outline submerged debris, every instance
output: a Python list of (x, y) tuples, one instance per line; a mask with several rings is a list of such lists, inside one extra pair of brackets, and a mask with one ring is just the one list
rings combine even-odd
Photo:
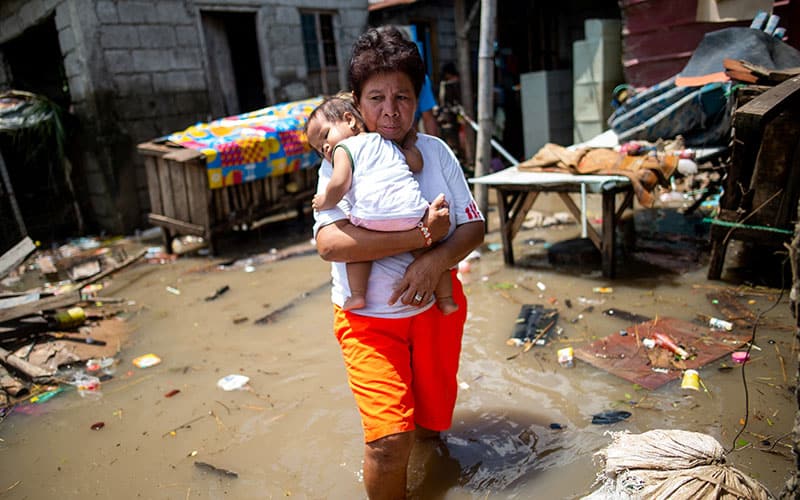
[(238, 473), (231, 470), (226, 469), (218, 467), (208, 463), (200, 461), (195, 461), (194, 463), (196, 467), (220, 474), (225, 476), (234, 478), (238, 478)]

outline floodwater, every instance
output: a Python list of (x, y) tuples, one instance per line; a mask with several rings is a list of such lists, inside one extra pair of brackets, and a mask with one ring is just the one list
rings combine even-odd
[[(0, 424), (0, 494), (4, 499), (141, 498), (153, 499), (220, 498), (363, 498), (360, 424), (331, 327), (332, 313), (328, 293), (328, 265), (312, 253), (270, 263), (256, 257), (249, 268), (240, 261), (221, 270), (217, 264), (247, 255), (266, 256), (269, 248), (307, 240), (310, 228), (283, 223), (263, 229), (258, 238), (233, 238), (223, 245), (221, 257), (185, 256), (170, 265), (139, 264), (115, 274), (108, 295), (130, 299), (132, 333), (121, 348), (114, 378), (103, 383), (100, 397), (84, 398), (74, 391), (65, 392), (29, 412), (15, 411)], [(523, 230), (514, 242), (522, 267), (504, 267), (501, 251), (484, 248), (463, 277), (470, 307), (463, 344), (459, 394), (453, 425), (440, 444), (425, 444), (414, 450), (409, 478), (410, 497), (424, 499), (533, 499), (578, 498), (592, 491), (599, 468), (592, 456), (611, 442), (607, 431), (643, 432), (652, 429), (682, 429), (708, 433), (730, 450), (746, 416), (748, 425), (738, 438), (743, 449), (727, 453), (727, 462), (778, 493), (793, 466), (788, 437), (795, 414), (796, 355), (788, 297), (766, 313), (757, 327), (755, 346), (745, 372), (726, 357), (699, 370), (708, 392), (681, 389), (677, 380), (650, 392), (577, 359), (573, 368), (561, 368), (555, 352), (564, 346), (580, 346), (630, 326), (625, 321), (603, 315), (605, 309), (616, 307), (643, 315), (695, 320), (697, 315), (719, 316), (706, 294), (733, 288), (752, 312), (767, 311), (781, 297), (777, 288), (743, 286), (737, 281), (706, 281), (705, 250), (693, 253), (690, 243), (667, 238), (665, 230), (649, 237), (663, 252), (635, 265), (634, 257), (647, 258), (646, 252), (624, 257), (618, 280), (604, 280), (598, 271), (552, 267), (547, 262), (545, 244), (576, 237), (580, 227), (567, 224)], [(522, 304), (542, 304), (559, 309), (560, 334), (526, 352), (506, 344)], [(630, 410), (631, 418), (611, 425), (592, 425), (591, 415), (607, 410)], [(216, 381), (230, 373), (250, 376), (249, 390), (222, 391)], [(163, 363), (144, 369), (133, 366), (132, 359), (146, 353), (157, 353)], [(651, 228), (675, 222), (654, 211), (647, 223)], [(486, 244), (500, 242), (496, 221), (491, 220)], [(231, 289), (214, 301), (203, 300), (225, 284)], [(253, 321), (291, 304), (262, 325)], [(613, 293), (595, 294), (595, 287), (613, 287)], [(179, 296), (165, 290), (168, 285), (181, 291)], [(90, 429), (96, 421), (106, 424), (99, 430)]]

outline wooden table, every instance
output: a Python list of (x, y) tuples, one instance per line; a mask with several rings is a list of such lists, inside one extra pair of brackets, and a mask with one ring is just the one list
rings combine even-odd
[[(545, 192), (553, 192), (557, 194), (570, 212), (582, 225), (584, 236), (589, 238), (601, 253), (603, 277), (615, 278), (615, 229), (624, 210), (632, 205), (634, 192), (630, 181), (626, 176), (600, 175), (575, 175), (567, 173), (522, 171), (514, 166), (499, 172), (470, 180), (471, 183), (486, 185), (497, 190), (497, 198), (505, 263), (514, 266), (513, 247), (512, 243), (528, 213), (540, 193)], [(602, 235), (589, 223), (585, 215), (585, 199), (587, 194), (602, 194)], [(581, 193), (581, 207), (577, 207), (569, 193)], [(624, 198), (620, 206), (616, 208), (616, 195), (620, 193), (624, 193)]]

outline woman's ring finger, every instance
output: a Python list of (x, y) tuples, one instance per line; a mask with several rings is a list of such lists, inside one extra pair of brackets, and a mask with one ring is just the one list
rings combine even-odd
[(423, 297), (423, 296), (418, 293), (416, 295), (415, 293), (414, 300), (415, 302), (419, 302), (422, 301)]

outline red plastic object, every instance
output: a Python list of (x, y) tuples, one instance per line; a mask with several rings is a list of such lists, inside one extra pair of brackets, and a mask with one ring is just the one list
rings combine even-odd
[(683, 359), (687, 359), (689, 355), (687, 351), (680, 347), (667, 335), (661, 332), (653, 332), (652, 337), (655, 342), (657, 346), (667, 349), (674, 353)]

